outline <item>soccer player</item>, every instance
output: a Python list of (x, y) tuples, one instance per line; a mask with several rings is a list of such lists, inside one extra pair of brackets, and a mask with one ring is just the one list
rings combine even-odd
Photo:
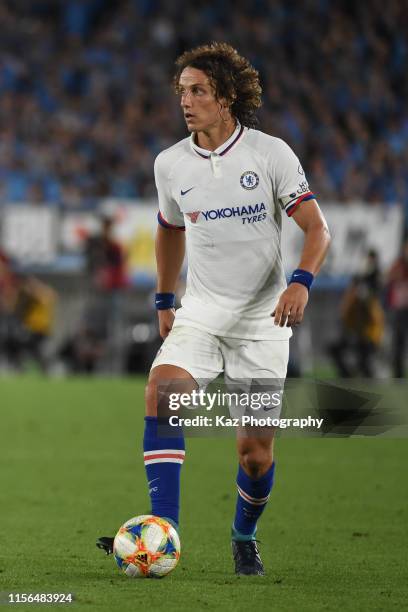
[[(144, 457), (153, 514), (166, 518), (178, 527), (180, 470), (186, 453), (181, 427), (175, 436), (161, 437), (158, 430), (157, 403), (167, 385), (175, 383), (186, 392), (197, 387), (197, 381), (212, 381), (223, 371), (229, 382), (259, 378), (283, 380), (286, 376), (291, 328), (301, 322), (312, 282), (324, 259), (329, 243), (328, 228), (295, 154), (285, 142), (257, 130), (255, 112), (261, 104), (261, 90), (257, 71), (227, 43), (213, 43), (184, 53), (176, 62), (175, 86), (190, 136), (159, 154), (155, 162), (155, 175), (159, 204), (156, 250), (158, 275), (156, 301), (161, 335), (164, 342), (153, 363), (146, 391)], [(263, 575), (264, 570), (256, 542), (257, 523), (269, 499), (274, 479), (273, 432), (272, 428), (262, 435), (237, 435), (238, 466), (236, 511), (232, 524), (232, 548), (236, 574)], [(294, 271), (287, 287), (280, 252), (281, 217), (284, 213), (293, 218), (306, 235), (298, 269)], [(175, 289), (185, 254), (186, 243), (188, 260), (187, 288), (179, 309), (175, 312)], [(101, 538), (98, 545), (111, 552), (112, 540)]]

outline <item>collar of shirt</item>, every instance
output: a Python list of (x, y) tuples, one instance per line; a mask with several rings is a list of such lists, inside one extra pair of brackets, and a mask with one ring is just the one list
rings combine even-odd
[(221, 145), (216, 149), (212, 151), (207, 150), (200, 147), (195, 143), (195, 134), (194, 132), (191, 134), (190, 141), (191, 148), (199, 155), (203, 158), (207, 159), (211, 157), (211, 154), (215, 154), (221, 156), (225, 155), (229, 151), (231, 150), (234, 145), (236, 145), (241, 138), (244, 132), (244, 128), (237, 120), (237, 125), (232, 135)]

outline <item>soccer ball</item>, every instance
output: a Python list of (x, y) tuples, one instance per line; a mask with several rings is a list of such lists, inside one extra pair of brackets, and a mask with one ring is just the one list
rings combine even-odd
[(180, 541), (177, 531), (169, 522), (162, 518), (150, 515), (142, 515), (130, 519), (120, 528), (114, 539), (113, 551), (116, 562), (120, 569), (129, 577), (138, 578), (148, 577), (159, 578), (165, 576), (175, 568), (179, 560), (180, 554)]

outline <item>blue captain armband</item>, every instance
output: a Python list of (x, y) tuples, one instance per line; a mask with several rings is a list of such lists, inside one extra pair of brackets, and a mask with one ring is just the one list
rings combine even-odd
[(288, 284), (295, 283), (299, 283), (303, 285), (310, 291), (314, 278), (313, 274), (305, 270), (297, 269), (293, 272)]
[(157, 310), (164, 310), (171, 309), (175, 307), (175, 293), (155, 293), (155, 305)]

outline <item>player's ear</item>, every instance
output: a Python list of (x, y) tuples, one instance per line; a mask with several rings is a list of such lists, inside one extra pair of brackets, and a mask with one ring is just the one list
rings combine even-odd
[(225, 98), (221, 98), (217, 100), (219, 105), (220, 111), (227, 109), (231, 106)]

